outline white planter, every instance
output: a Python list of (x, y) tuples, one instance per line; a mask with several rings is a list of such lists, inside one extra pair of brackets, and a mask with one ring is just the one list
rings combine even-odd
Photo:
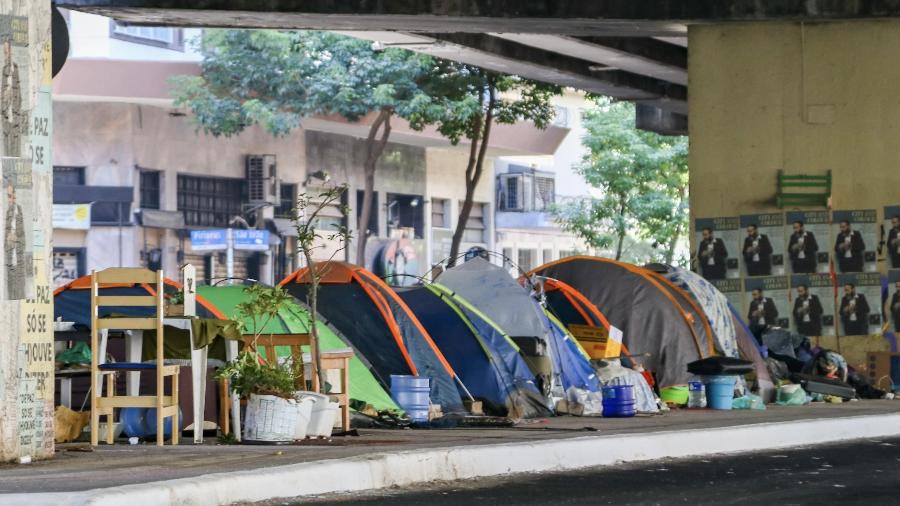
[(312, 397), (304, 394), (308, 394), (311, 392), (305, 392), (301, 391), (295, 393), (295, 399), (297, 400), (299, 408), (299, 414), (295, 428), (294, 436), (294, 440), (301, 440), (306, 438), (312, 414), (312, 408), (315, 403), (315, 399)]
[(330, 398), (326, 395), (310, 392), (297, 392), (297, 398), (305, 398), (315, 400), (311, 407), (311, 418), (305, 434), (309, 437), (331, 437), (333, 427), (338, 415), (339, 408), (339, 404), (334, 402), (330, 402)]
[(296, 431), (302, 408), (300, 403), (293, 399), (284, 399), (276, 396), (251, 394), (247, 405), (244, 423), (244, 439), (255, 441), (292, 441)]

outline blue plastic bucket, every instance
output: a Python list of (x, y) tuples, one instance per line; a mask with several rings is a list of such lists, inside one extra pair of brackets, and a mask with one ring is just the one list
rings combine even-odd
[(427, 422), (430, 400), (430, 378), (406, 375), (391, 375), (391, 394), (392, 398), (409, 416), (413, 422)]
[(606, 386), (602, 388), (602, 393), (603, 417), (633, 417), (636, 413), (635, 404), (634, 387), (631, 385), (617, 385), (615, 386)]
[(706, 384), (707, 396), (707, 403), (709, 408), (720, 410), (731, 410), (733, 401), (734, 389), (737, 377), (733, 376), (709, 376), (704, 379)]
[(144, 437), (147, 435), (146, 422), (146, 416), (147, 408), (127, 407), (120, 410), (120, 421), (123, 426), (123, 432), (130, 437)]

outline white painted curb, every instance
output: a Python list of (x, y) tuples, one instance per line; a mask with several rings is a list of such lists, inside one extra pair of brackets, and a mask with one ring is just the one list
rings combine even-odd
[(212, 474), (195, 477), (77, 492), (0, 495), (0, 505), (133, 506), (168, 505), (191, 506), (214, 506), (327, 493), (361, 491), (441, 480), (445, 481), (519, 473), (532, 473), (569, 470), (648, 460), (755, 451), (857, 439), (900, 435), (900, 414), (891, 414), (767, 423), (706, 429), (594, 436), (491, 445), (477, 445), (374, 454), (367, 456), (311, 462), (245, 471)]

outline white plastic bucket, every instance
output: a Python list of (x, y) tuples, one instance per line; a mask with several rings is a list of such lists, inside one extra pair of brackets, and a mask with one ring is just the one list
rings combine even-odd
[(331, 402), (327, 396), (322, 395), (316, 399), (316, 403), (312, 407), (311, 417), (309, 426), (306, 434), (310, 437), (330, 437), (338, 414), (339, 404), (335, 402)]
[(294, 397), (296, 399), (299, 406), (299, 415), (297, 418), (297, 427), (294, 431), (294, 439), (306, 439), (306, 434), (309, 429), (309, 422), (312, 417), (312, 407), (317, 401), (313, 398), (304, 394), (308, 392), (297, 392)]
[(292, 441), (297, 430), (298, 420), (301, 415), (301, 403), (293, 399), (284, 399), (276, 396), (251, 394), (247, 405), (244, 423), (244, 439), (255, 441)]

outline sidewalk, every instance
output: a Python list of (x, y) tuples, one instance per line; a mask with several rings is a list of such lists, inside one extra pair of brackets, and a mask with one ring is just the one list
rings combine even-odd
[(758, 450), (849, 439), (900, 435), (900, 401), (864, 401), (837, 405), (818, 404), (786, 408), (771, 405), (767, 411), (676, 411), (660, 416), (617, 419), (559, 417), (510, 428), (417, 430), (360, 430), (360, 437), (335, 438), (333, 442), (302, 446), (220, 446), (213, 444), (158, 448), (150, 445), (101, 447), (93, 452), (59, 451), (55, 459), (24, 466), (0, 466), (0, 504), (156, 504), (177, 502), (181, 504), (226, 504), (233, 500), (252, 501), (317, 493), (368, 489), (442, 479), (459, 479), (519, 472), (534, 472), (606, 465), (624, 461)]

